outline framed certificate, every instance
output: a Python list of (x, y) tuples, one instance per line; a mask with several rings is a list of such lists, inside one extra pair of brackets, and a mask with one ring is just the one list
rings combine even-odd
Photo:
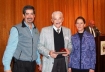
[(101, 51), (101, 55), (105, 55), (105, 41), (101, 41), (101, 46), (100, 44), (101, 48), (100, 46)]

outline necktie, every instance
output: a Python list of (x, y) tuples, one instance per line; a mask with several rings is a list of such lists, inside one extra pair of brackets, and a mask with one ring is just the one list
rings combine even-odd
[(59, 34), (59, 30), (61, 29), (57, 29), (57, 33)]

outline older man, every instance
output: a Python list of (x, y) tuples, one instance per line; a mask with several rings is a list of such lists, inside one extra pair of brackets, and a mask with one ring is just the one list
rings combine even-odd
[(100, 35), (100, 31), (99, 30), (95, 25), (94, 21), (92, 20), (90, 20), (88, 25), (85, 29), (86, 31), (92, 34), (93, 34), (94, 37), (96, 37)]
[[(67, 28), (62, 26), (62, 23), (64, 19), (63, 16), (62, 12), (58, 11), (56, 11), (52, 13), (52, 19), (51, 19), (53, 24), (54, 25), (42, 28), (39, 41), (38, 45), (38, 49), (39, 51), (43, 56), (43, 65), (42, 72), (67, 72), (68, 62), (68, 58), (67, 60), (69, 53), (70, 55), (71, 47), (72, 49), (71, 40), (71, 33), (70, 29)], [(64, 49), (67, 51), (65, 52), (58, 52), (62, 49)], [(63, 54), (64, 53), (66, 54)]]

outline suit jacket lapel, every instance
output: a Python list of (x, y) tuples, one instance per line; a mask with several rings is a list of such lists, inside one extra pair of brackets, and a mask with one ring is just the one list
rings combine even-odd
[(67, 40), (66, 42), (65, 36), (66, 38), (66, 33), (64, 27), (62, 27), (62, 29), (64, 40), (64, 46), (66, 49)]
[(51, 46), (52, 50), (55, 50), (54, 41), (54, 35), (53, 30), (53, 26), (51, 26), (50, 34), (51, 38)]

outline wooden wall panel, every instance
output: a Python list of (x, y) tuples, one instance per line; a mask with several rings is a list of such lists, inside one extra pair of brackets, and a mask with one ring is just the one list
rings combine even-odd
[(87, 9), (87, 21), (92, 20), (94, 20), (94, 16), (93, 18), (94, 14), (94, 0), (86, 0), (88, 1), (87, 4), (88, 8)]
[(102, 21), (101, 17), (101, 13), (102, 15), (101, 10), (101, 0), (94, 0), (94, 18), (96, 26), (101, 30), (101, 19)]
[(82, 15), (87, 21), (87, 13), (88, 15), (87, 10), (88, 5), (86, 4), (88, 4), (88, 0), (81, 0), (80, 4), (81, 2), (80, 6), (81, 10), (80, 8), (81, 13), (81, 17)]
[(74, 33), (76, 32), (74, 20), (79, 16), (80, 16), (79, 12), (80, 14), (79, 8), (80, 10), (80, 3), (79, 5), (80, 0), (66, 0), (66, 9), (65, 13), (64, 20), (66, 23), (64, 23), (64, 27), (65, 26), (71, 29), (73, 34)]
[(71, 29), (73, 35), (76, 32), (75, 23), (74, 24), (75, 19), (79, 16), (83, 16), (86, 20), (86, 21), (88, 25), (88, 21), (92, 19), (93, 20), (95, 21), (96, 26), (100, 29), (101, 33), (105, 34), (105, 23), (104, 25), (105, 21), (105, 0), (0, 0), (0, 49), (1, 47), (0, 54), (0, 71), (3, 72), (2, 60), (2, 56), (4, 52), (7, 42), (9, 35), (10, 28), (14, 25), (20, 23), (22, 20), (22, 10), (25, 5), (32, 5), (34, 6), (36, 10), (36, 15), (35, 24), (38, 28), (40, 32), (41, 28), (47, 26), (52, 25), (51, 20), (51, 15), (53, 11), (59, 10), (63, 12), (64, 16), (64, 20), (63, 25)]
[(100, 29), (102, 34), (105, 34), (105, 0), (101, 0), (101, 21), (99, 25), (101, 28)]

